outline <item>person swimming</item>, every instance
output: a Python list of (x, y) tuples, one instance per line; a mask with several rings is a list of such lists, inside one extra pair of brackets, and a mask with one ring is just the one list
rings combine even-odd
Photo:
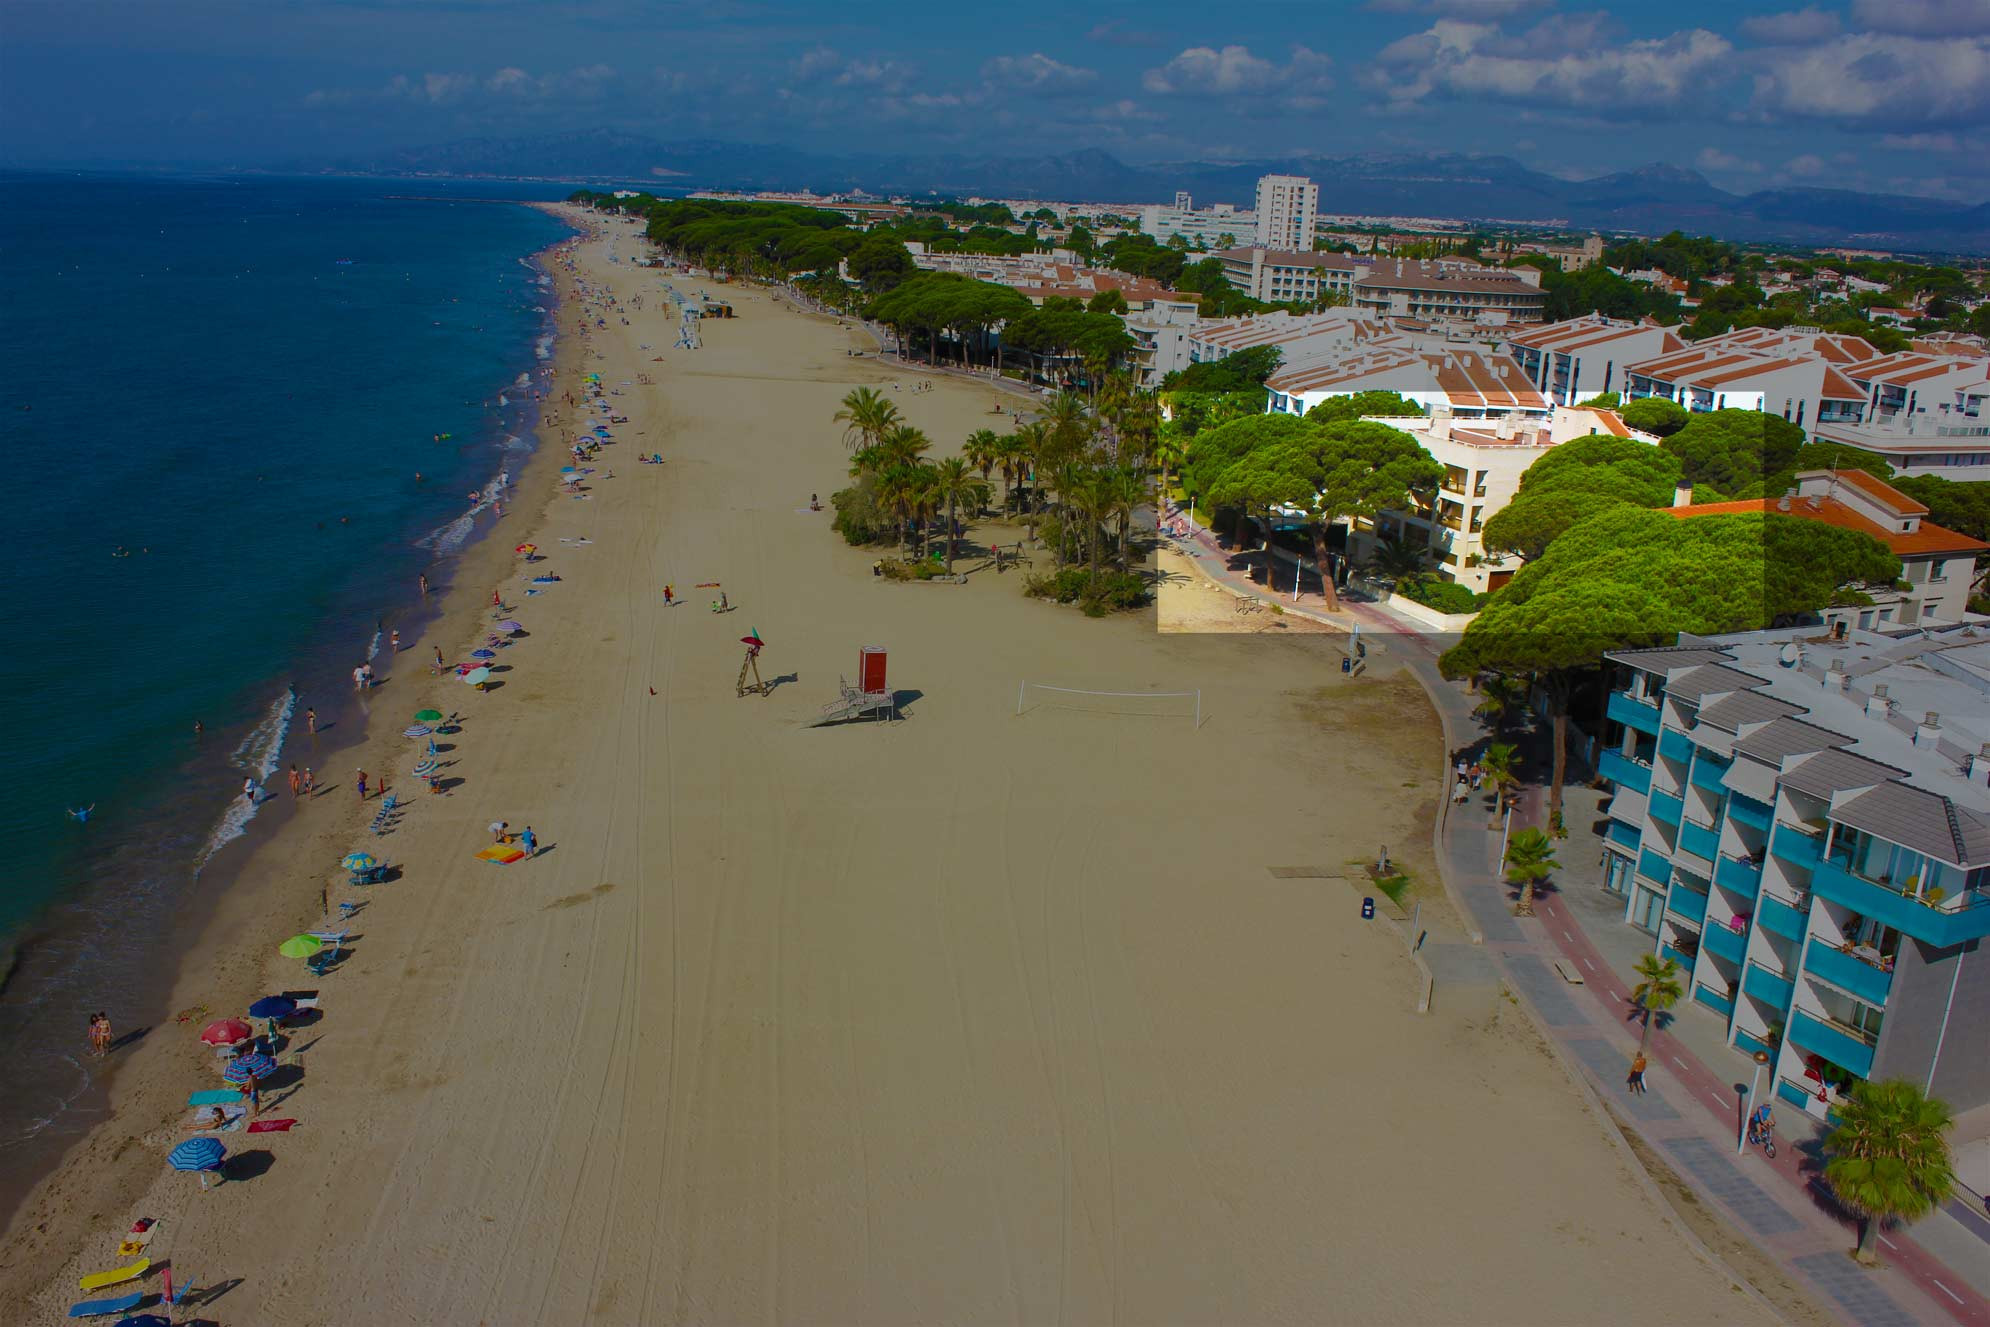
[(79, 824), (86, 823), (90, 815), (95, 810), (95, 803), (85, 807), (67, 808), (67, 814)]

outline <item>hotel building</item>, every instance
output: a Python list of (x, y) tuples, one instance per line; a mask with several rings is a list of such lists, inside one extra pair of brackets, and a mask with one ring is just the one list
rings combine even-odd
[(1313, 249), (1319, 197), (1318, 186), (1306, 177), (1286, 175), (1267, 175), (1259, 179), (1256, 190), (1254, 212), (1256, 245), (1267, 249), (1306, 252)]

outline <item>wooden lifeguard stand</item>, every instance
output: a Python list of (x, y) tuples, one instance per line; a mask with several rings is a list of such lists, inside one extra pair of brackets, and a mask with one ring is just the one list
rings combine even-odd
[[(767, 695), (771, 688), (762, 680), (757, 667), (757, 658), (765, 644), (756, 631), (740, 640), (747, 648), (736, 683), (736, 693), (738, 697), (754, 694)], [(751, 684), (746, 680), (750, 674), (752, 678)]]

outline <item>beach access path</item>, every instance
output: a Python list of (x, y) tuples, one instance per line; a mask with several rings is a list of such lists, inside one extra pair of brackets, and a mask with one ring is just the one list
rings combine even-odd
[[(160, 1253), (205, 1282), (240, 1279), (213, 1311), (232, 1321), (296, 1323), (1009, 1322), (1486, 1322), (1769, 1323), (1774, 1317), (1687, 1237), (1519, 1011), (1414, 1013), (1415, 982), (1400, 941), (1360, 921), (1350, 890), (1327, 875), (1414, 827), (1440, 788), (1441, 736), (1414, 690), (1341, 676), (1325, 639), (1159, 635), (1149, 615), (1099, 620), (1021, 596), (1015, 575), (972, 574), (965, 585), (894, 584), (871, 576), (872, 551), (845, 548), (807, 502), (848, 482), (833, 411), (854, 385), (885, 389), (943, 455), (992, 414), (988, 387), (942, 379), (915, 395), (832, 319), (783, 311), (757, 289), (726, 287), (739, 317), (705, 324), (702, 350), (676, 351), (664, 279), (693, 295), (706, 283), (634, 267), (635, 229), (588, 217), (572, 280), (618, 297), (562, 306), (558, 396), (595, 371), (624, 415), (583, 497), (521, 495), (512, 516), (562, 582), (528, 599), (522, 566), (498, 586), (524, 627), (490, 693), (417, 680), (400, 702), (463, 710), (448, 797), (419, 796), (383, 846), (402, 878), (372, 891), (346, 961), (329, 976), (292, 1133), (270, 1142), (253, 1178), (205, 1193), (140, 1146), (109, 1163), (156, 1166), (159, 1179), (130, 1210), (95, 1214), (60, 1277), (27, 1299), (50, 1322), (136, 1215), (161, 1217)], [(903, 721), (807, 729), (865, 646), (886, 646)], [(1203, 690), (1203, 725), (1178, 708), (1041, 703), (1015, 713), (1020, 682), (1119, 692)], [(503, 869), (474, 859), (495, 819), (535, 827), (542, 855)], [(735, 696), (742, 637), (758, 630), (769, 696)]]

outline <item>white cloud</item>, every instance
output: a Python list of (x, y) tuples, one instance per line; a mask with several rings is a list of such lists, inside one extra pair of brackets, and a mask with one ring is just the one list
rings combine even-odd
[(397, 75), (382, 86), (366, 89), (321, 89), (310, 92), (304, 99), (305, 105), (318, 109), (372, 104), (405, 103), (434, 106), (495, 106), (501, 102), (563, 103), (596, 99), (606, 94), (621, 77), (615, 68), (601, 64), (537, 76), (511, 65), (482, 76), (459, 72), (428, 72), (419, 76)]
[(1741, 24), (1741, 32), (1753, 40), (1770, 45), (1808, 45), (1827, 40), (1838, 35), (1842, 26), (1839, 16), (1834, 12), (1810, 6), (1802, 9), (1747, 18)]
[(1763, 168), (1759, 162), (1739, 157), (1712, 146), (1701, 149), (1696, 158), (1696, 164), (1703, 170), (1719, 173), (1757, 173)]
[(917, 73), (913, 68), (888, 59), (845, 58), (839, 51), (826, 47), (815, 47), (792, 64), (791, 71), (796, 82), (885, 93), (897, 93), (907, 88)]
[(1444, 20), (1384, 48), (1371, 81), (1400, 109), (1434, 96), (1587, 110), (1614, 116), (1636, 117), (1673, 109), (1703, 90), (1729, 63), (1734, 48), (1724, 37), (1699, 28), (1661, 38), (1611, 42), (1606, 40), (1607, 15), (1590, 15), (1554, 21), (1515, 38), (1491, 26)]
[(1163, 65), (1145, 71), (1141, 83), (1148, 92), (1160, 95), (1207, 96), (1238, 98), (1269, 98), (1289, 109), (1310, 110), (1321, 104), (1317, 95), (1331, 88), (1330, 58), (1302, 46), (1294, 46), (1285, 65), (1254, 55), (1246, 46), (1232, 45), (1219, 48), (1189, 47)]
[(1783, 173), (1794, 178), (1811, 178), (1824, 174), (1829, 168), (1824, 159), (1815, 154), (1801, 154), (1786, 162), (1783, 168)]
[(1023, 56), (999, 56), (986, 61), (980, 71), (983, 82), (997, 88), (1050, 95), (1068, 94), (1086, 89), (1097, 80), (1096, 71), (1062, 63), (1039, 52)]
[(1370, 0), (1367, 9), (1380, 12), (1418, 14), (1457, 18), (1496, 20), (1544, 7), (1553, 0)]
[(1990, 38), (1943, 41), (1859, 32), (1810, 48), (1771, 49), (1757, 53), (1759, 69), (1755, 82), (1755, 105), (1764, 112), (1839, 123), (1849, 127), (1906, 130), (1951, 124), (1968, 125), (1990, 117)]
[(1990, 35), (1990, 0), (1853, 0), (1853, 20), (1859, 27), (1878, 33), (1932, 37)]

